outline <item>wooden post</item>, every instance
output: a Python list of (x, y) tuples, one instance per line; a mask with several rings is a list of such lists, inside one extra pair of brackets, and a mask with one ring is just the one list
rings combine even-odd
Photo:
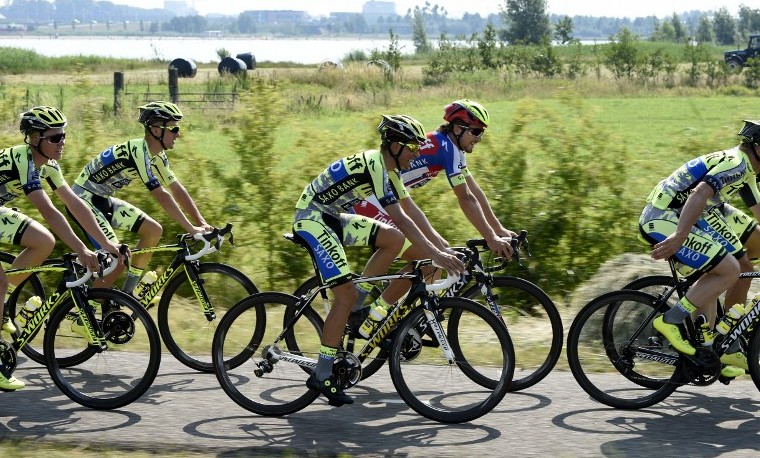
[(123, 72), (114, 72), (114, 114), (116, 115), (120, 112), (121, 108), (121, 100), (122, 94), (124, 90), (124, 76)]
[(169, 79), (168, 83), (171, 102), (174, 103), (178, 103), (179, 101), (178, 75), (178, 70), (174, 67), (170, 66), (168, 71)]

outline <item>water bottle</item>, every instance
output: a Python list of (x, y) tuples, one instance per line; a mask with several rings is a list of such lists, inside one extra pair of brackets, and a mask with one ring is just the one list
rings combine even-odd
[(19, 327), (24, 327), (28, 322), (34, 314), (38, 308), (42, 305), (42, 301), (40, 297), (35, 295), (29, 298), (25, 304), (19, 312), (17, 316), (16, 321)]
[(367, 318), (361, 326), (359, 330), (359, 334), (366, 339), (372, 334), (379, 322), (383, 320), (387, 315), (387, 310), (381, 305), (377, 304), (373, 304)]
[(716, 331), (722, 335), (726, 335), (730, 330), (739, 320), (746, 312), (745, 307), (741, 304), (734, 304), (726, 313), (721, 320), (717, 323), (715, 327)]
[(133, 291), (134, 296), (139, 299), (143, 297), (149, 291), (152, 284), (156, 281), (158, 277), (156, 271), (147, 271), (143, 276), (138, 284)]

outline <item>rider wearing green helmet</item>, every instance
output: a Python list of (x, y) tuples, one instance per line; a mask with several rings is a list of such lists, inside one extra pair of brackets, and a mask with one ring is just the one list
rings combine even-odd
[[(405, 213), (408, 194), (401, 181), (399, 171), (410, 167), (411, 162), (418, 157), (421, 145), (425, 140), (424, 129), (418, 121), (406, 115), (383, 115), (377, 129), (380, 135), (380, 149), (367, 151), (335, 161), (305, 187), (296, 205), (293, 228), (294, 234), (305, 242), (309, 247), (323, 283), (331, 286), (335, 298), (323, 328), (322, 345), (316, 368), (306, 384), (327, 397), (332, 405), (352, 404), (352, 398), (345, 394), (332, 376), (333, 363), (341, 337), (352, 312), (357, 319), (353, 320), (352, 332), (366, 338), (367, 323), (364, 319), (371, 311), (358, 301), (360, 294), (351, 281), (353, 275), (345, 255), (344, 246), (371, 246), (376, 249), (362, 272), (364, 276), (384, 274), (401, 251), (406, 235), (424, 255), (454, 274), (461, 272), (464, 267), (457, 258), (436, 248)], [(376, 198), (379, 203), (394, 219), (398, 228), (351, 213), (354, 203), (371, 197)], [(382, 313), (408, 290), (408, 282), (393, 281), (372, 306), (373, 313)]]
[[(111, 243), (100, 229), (88, 207), (72, 191), (63, 177), (59, 163), (63, 156), (66, 134), (67, 118), (59, 109), (47, 106), (36, 106), (21, 114), (19, 128), (25, 143), (0, 150), (0, 161), (3, 165), (3, 179), (0, 185), (0, 243), (23, 247), (10, 268), (22, 268), (38, 266), (49, 257), (55, 246), (55, 238), (49, 230), (36, 221), (7, 205), (20, 195), (26, 195), (56, 235), (72, 250), (78, 254), (80, 262), (95, 272), (99, 267), (97, 256), (78, 238), (65, 217), (53, 204), (42, 186), (43, 181), (49, 186), (104, 246), (109, 251), (119, 256), (119, 246)], [(14, 334), (17, 330), (12, 317), (5, 317), (4, 303), (9, 284), (19, 285), (29, 275), (18, 275), (8, 278), (0, 266), (0, 314), (3, 331)], [(0, 389), (12, 391), (23, 388), (24, 383), (14, 378), (0, 359)]]
[[(183, 118), (183, 114), (174, 102), (154, 101), (139, 107), (138, 122), (144, 126), (143, 138), (134, 139), (108, 147), (89, 162), (82, 170), (73, 187), (74, 192), (89, 204), (98, 221), (112, 241), (118, 241), (114, 229), (121, 229), (137, 234), (139, 238), (136, 248), (152, 247), (159, 243), (163, 229), (159, 223), (139, 208), (115, 196), (116, 192), (136, 180), (140, 181), (171, 218), (190, 234), (206, 232), (212, 229), (206, 222), (192, 198), (171, 169), (166, 151), (174, 148), (176, 140), (181, 136), (179, 122)], [(151, 258), (150, 252), (133, 257), (123, 290), (132, 294)], [(118, 269), (103, 281), (109, 287), (120, 274), (122, 269)]]

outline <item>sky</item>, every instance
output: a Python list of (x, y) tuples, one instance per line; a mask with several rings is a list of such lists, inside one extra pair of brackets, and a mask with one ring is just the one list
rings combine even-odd
[[(547, 0), (547, 12), (553, 14), (575, 16), (573, 15), (624, 17), (634, 18), (654, 15), (660, 18), (669, 17), (673, 14), (696, 10), (705, 11), (716, 11), (722, 7), (726, 7), (731, 15), (737, 15), (740, 5), (744, 4), (754, 9), (755, 0), (573, 0)], [(245, 10), (262, 9), (295, 10), (307, 11), (311, 15), (326, 15), (330, 12), (360, 12), (366, 0), (185, 0), (202, 15), (213, 13), (235, 15)], [(464, 12), (478, 13), (484, 16), (491, 13), (498, 13), (505, 0), (476, 0), (472, 1), (454, 0), (428, 0), (431, 6), (437, 4), (447, 10), (450, 17), (461, 17)], [(162, 0), (109, 0), (113, 3), (153, 9), (158, 5), (162, 5)], [(403, 15), (410, 8), (417, 6), (423, 7), (426, 1), (414, 0), (395, 0), (397, 13)]]

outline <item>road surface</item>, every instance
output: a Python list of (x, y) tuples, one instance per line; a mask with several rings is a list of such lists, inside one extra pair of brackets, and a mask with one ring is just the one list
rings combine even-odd
[(256, 416), (237, 406), (218, 386), (214, 374), (200, 374), (186, 369), (165, 352), (159, 374), (151, 390), (137, 402), (117, 411), (94, 411), (81, 407), (59, 393), (44, 368), (22, 357), (16, 375), (27, 382), (27, 389), (13, 393), (0, 393), (0, 439), (28, 439), (151, 451), (197, 451), (222, 456), (334, 456), (340, 454), (355, 456), (401, 455), (410, 457), (523, 456), (577, 457), (582, 456), (657, 456), (724, 457), (757, 456), (760, 451), (760, 395), (748, 375), (727, 386), (685, 387), (660, 404), (642, 411), (615, 410), (594, 402), (577, 386), (569, 372), (555, 370), (546, 380), (523, 392), (508, 394), (495, 411), (467, 425), (442, 425), (420, 417), (403, 403), (395, 392), (385, 369), (349, 392), (357, 399), (355, 405), (332, 409), (321, 399), (303, 411), (281, 419)]

